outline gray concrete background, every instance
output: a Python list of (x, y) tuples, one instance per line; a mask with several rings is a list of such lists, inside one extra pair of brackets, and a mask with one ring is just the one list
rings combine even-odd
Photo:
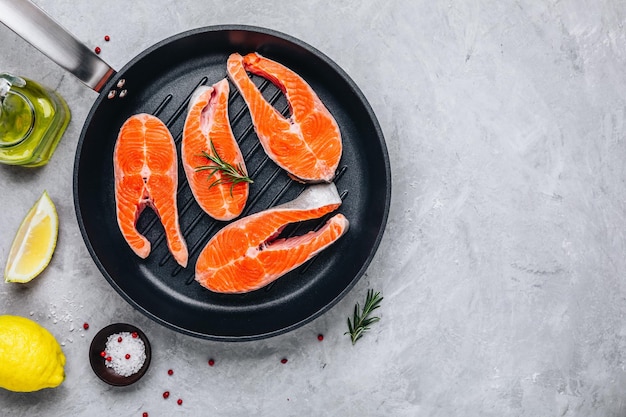
[[(267, 340), (234, 344), (198, 340), (163, 328), (134, 310), (108, 285), (89, 256), (78, 229), (72, 201), (72, 164), (80, 129), (97, 95), (0, 24), (0, 69), (30, 77), (56, 89), (68, 102), (74, 117), (50, 164), (40, 169), (0, 166), (0, 264), (2, 268), (19, 221), (45, 188), (56, 203), (61, 222), (58, 246), (49, 268), (28, 286), (0, 284), (0, 313), (34, 317), (59, 339), (67, 356), (67, 380), (58, 388), (25, 395), (0, 390), (0, 414), (8, 416), (141, 416), (205, 415), (218, 416), (599, 416), (626, 417), (625, 325), (626, 175), (623, 160), (626, 155), (626, 9), (622, 1), (352, 1), (110, 1), (102, 2), (37, 0), (42, 7), (90, 47), (102, 46), (102, 58), (118, 69), (145, 48), (180, 31), (213, 24), (244, 23), (276, 29), (299, 38), (324, 52), (349, 74), (369, 99), (385, 134), (392, 164), (393, 190), (389, 223), (379, 250), (366, 275), (342, 301), (317, 320), (290, 333)], [(154, 355), (152, 366), (142, 381), (126, 389), (108, 387), (93, 375), (86, 356), (90, 340), (99, 328), (117, 320), (137, 324), (151, 337)], [(369, 287), (384, 292), (381, 321), (354, 347), (344, 335), (346, 318)], [(214, 368), (205, 364), (209, 356), (216, 359)], [(168, 401), (160, 396), (166, 389), (172, 393)], [(81, 327), (86, 320), (92, 327), (86, 332)]]

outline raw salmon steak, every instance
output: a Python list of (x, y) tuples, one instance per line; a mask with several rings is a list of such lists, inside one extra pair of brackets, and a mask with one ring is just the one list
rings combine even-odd
[[(181, 149), (181, 159), (191, 191), (201, 208), (212, 217), (218, 220), (230, 220), (240, 215), (244, 208), (248, 197), (250, 180), (247, 176), (244, 160), (229, 123), (228, 112), (229, 83), (226, 78), (210, 87), (202, 85), (193, 93), (184, 127)], [(203, 152), (219, 158), (235, 170), (234, 175), (239, 170), (239, 175), (249, 179), (238, 181), (221, 170), (217, 170), (217, 164), (205, 156)], [(203, 166), (207, 168), (199, 170)]]
[(180, 265), (186, 267), (188, 259), (188, 250), (179, 225), (176, 195), (178, 182), (177, 155), (174, 141), (168, 129), (160, 119), (148, 114), (138, 114), (130, 117), (121, 128), (114, 148), (114, 165), (116, 212), (118, 224), (123, 236), (133, 251), (141, 258), (145, 258), (149, 255), (151, 248), (150, 242), (136, 230), (136, 223), (145, 206), (150, 206), (157, 214), (164, 228), (168, 247), (173, 256)]
[[(227, 70), (229, 77), (239, 90), (248, 107), (256, 133), (266, 153), (274, 162), (301, 182), (331, 182), (335, 175), (342, 153), (342, 142), (339, 128), (334, 118), (307, 82), (294, 72), (282, 65), (253, 52), (243, 57), (239, 53), (230, 54), (227, 64)], [(290, 107), (291, 117), (285, 118), (268, 102), (263, 98), (262, 94), (248, 75), (247, 72), (266, 78), (280, 88), (285, 96)]]
[(341, 214), (335, 214), (318, 230), (309, 232), (303, 235), (289, 238), (277, 238), (287, 224), (319, 218), (337, 209), (340, 205), (341, 201), (334, 183), (311, 185), (297, 198), (292, 201), (240, 219), (228, 225), (215, 234), (200, 254), (196, 263), (195, 278), (201, 285), (212, 291), (222, 293), (242, 293), (252, 291), (263, 287), (290, 271), (296, 268), (332, 244), (348, 230), (348, 220)]

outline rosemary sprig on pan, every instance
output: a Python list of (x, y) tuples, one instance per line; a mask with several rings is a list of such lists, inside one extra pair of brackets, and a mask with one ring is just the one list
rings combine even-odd
[(383, 299), (379, 292), (374, 293), (373, 289), (369, 289), (367, 293), (365, 303), (361, 312), (359, 303), (355, 304), (352, 322), (349, 317), (347, 321), (349, 331), (343, 334), (349, 334), (353, 345), (357, 342), (370, 327), (370, 325), (380, 320), (380, 318), (376, 316), (370, 317), (373, 311), (380, 307), (380, 304)]
[(219, 171), (224, 176), (212, 182), (209, 186), (209, 188), (220, 184), (231, 183), (230, 192), (232, 197), (233, 187), (237, 184), (243, 182), (253, 183), (253, 181), (246, 173), (241, 164), (234, 166), (222, 159), (216, 150), (212, 140), (210, 144), (212, 155), (205, 151), (202, 151), (202, 155), (214, 163), (211, 165), (207, 165), (199, 166), (194, 169), (197, 171), (210, 171), (209, 178)]

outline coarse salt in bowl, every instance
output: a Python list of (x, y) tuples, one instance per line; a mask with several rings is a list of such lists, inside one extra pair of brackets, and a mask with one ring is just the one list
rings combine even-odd
[(129, 385), (139, 380), (145, 373), (149, 367), (151, 356), (151, 348), (147, 338), (141, 330), (134, 326), (124, 323), (116, 323), (108, 326), (99, 331), (93, 339), (90, 347), (89, 356), (91, 367), (99, 378), (110, 385), (119, 386)]
[(105, 366), (111, 368), (120, 376), (128, 377), (138, 372), (142, 367), (146, 358), (145, 351), (145, 345), (139, 337), (137, 332), (120, 332), (108, 336), (105, 348), (101, 353), (101, 357), (105, 360)]

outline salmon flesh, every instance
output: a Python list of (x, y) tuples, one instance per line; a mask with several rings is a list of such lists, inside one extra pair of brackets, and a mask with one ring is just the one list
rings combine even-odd
[[(267, 155), (279, 166), (288, 172), (295, 179), (306, 183), (331, 182), (335, 175), (342, 153), (342, 142), (339, 128), (334, 118), (307, 82), (293, 71), (278, 63), (255, 53), (242, 56), (236, 52), (228, 57), (227, 68), (228, 76), (241, 93), (248, 107), (256, 133)], [(266, 78), (282, 90), (291, 109), (291, 117), (285, 118), (268, 102), (263, 98), (262, 94), (248, 75), (247, 72)]]
[(244, 293), (261, 288), (304, 263), (339, 239), (348, 230), (349, 222), (343, 215), (339, 213), (330, 218), (321, 228), (303, 235), (289, 238), (277, 238), (287, 224), (319, 218), (337, 209), (342, 203), (334, 183), (310, 185), (300, 196), (292, 201), (240, 219), (228, 225), (215, 234), (200, 254), (196, 263), (195, 278), (203, 287), (218, 293)]
[(168, 129), (160, 119), (148, 114), (137, 114), (128, 118), (121, 128), (115, 145), (113, 158), (114, 166), (116, 211), (118, 224), (124, 238), (135, 253), (141, 258), (145, 258), (149, 255), (151, 248), (150, 242), (136, 230), (136, 222), (146, 206), (151, 207), (157, 214), (164, 228), (168, 247), (173, 256), (180, 265), (186, 267), (188, 260), (188, 250), (179, 225), (176, 195), (178, 182), (177, 155), (174, 140)]
[(245, 181), (235, 182), (222, 171), (214, 171), (210, 169), (198, 170), (201, 166), (217, 166), (204, 155), (203, 151), (213, 156), (217, 156), (247, 176), (244, 160), (229, 123), (228, 111), (229, 84), (227, 78), (211, 86), (201, 86), (194, 92), (189, 105), (189, 109), (185, 122), (181, 147), (181, 159), (190, 188), (197, 202), (204, 211), (215, 219), (225, 221), (233, 219), (241, 214), (245, 206), (249, 192), (249, 183)]

